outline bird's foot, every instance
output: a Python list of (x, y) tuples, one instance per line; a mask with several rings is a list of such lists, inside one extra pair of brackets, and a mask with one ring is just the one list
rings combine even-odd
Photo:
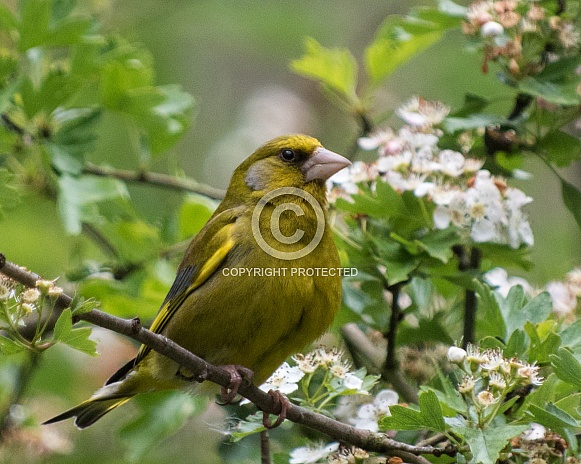
[(280, 412), (275, 422), (274, 423), (270, 422), (269, 413), (263, 411), (263, 426), (267, 429), (273, 429), (279, 426), (286, 418), (287, 412), (291, 404), (287, 397), (279, 391), (270, 389), (268, 393), (273, 399), (276, 403), (280, 404)]
[(231, 403), (237, 395), (239, 387), (245, 382), (248, 384), (252, 383), (254, 372), (246, 367), (239, 365), (222, 365), (220, 367), (227, 371), (230, 375), (230, 381), (228, 387), (221, 387), (221, 404), (225, 405)]

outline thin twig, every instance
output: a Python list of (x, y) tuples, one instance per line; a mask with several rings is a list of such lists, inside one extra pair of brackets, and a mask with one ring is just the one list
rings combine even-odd
[(341, 329), (342, 335), (347, 343), (357, 352), (370, 361), (377, 372), (380, 372), (382, 376), (387, 382), (391, 383), (393, 387), (403, 398), (408, 403), (418, 403), (418, 391), (414, 386), (408, 383), (399, 369), (384, 369), (385, 364), (386, 352), (373, 344), (369, 339), (357, 325), (353, 323), (349, 323), (344, 325)]
[(215, 199), (223, 199), (225, 195), (225, 191), (185, 178), (178, 177), (160, 173), (141, 171), (135, 171), (118, 169), (107, 166), (97, 166), (88, 162), (83, 169), (83, 173), (99, 176), (116, 178), (128, 182), (143, 183), (158, 186), (175, 190), (197, 193)]
[(398, 365), (396, 357), (396, 347), (397, 329), (401, 319), (401, 316), (399, 302), (399, 296), (401, 288), (401, 284), (397, 284), (387, 287), (387, 289), (392, 294), (391, 313), (388, 332), (383, 335), (387, 341), (387, 346), (385, 364), (385, 369), (388, 370), (396, 369)]
[(261, 464), (271, 464), (270, 447), (270, 442), (269, 437), (268, 430), (263, 430), (265, 431), (260, 432), (260, 440), (261, 460)]
[[(478, 303), (475, 291), (466, 288), (465, 294), (464, 309), (464, 324), (462, 346), (465, 349), (469, 344), (474, 343), (475, 337), (476, 316)], [(467, 248), (458, 246), (454, 247), (454, 251), (458, 257), (459, 261), (458, 267), (460, 271), (468, 271), (480, 269), (481, 254), (479, 249), (475, 247)]]
[[(150, 347), (154, 350), (195, 373), (196, 377), (199, 381), (207, 380), (222, 386), (227, 387), (231, 385), (231, 376), (229, 371), (209, 363), (191, 353), (163, 335), (154, 333), (142, 327), (138, 319), (130, 320), (122, 319), (97, 310), (79, 314), (76, 318), (127, 336)], [(432, 447), (419, 447), (396, 441), (383, 434), (359, 429), (290, 403), (287, 412), (287, 419), (326, 434), (338, 441), (345, 442), (369, 451), (384, 453), (408, 452), (412, 455), (430, 454), (438, 457), (444, 453), (454, 455), (457, 450), (449, 448), (445, 450)], [(281, 402), (252, 384), (245, 383), (240, 386), (238, 392), (253, 403), (261, 410), (271, 414), (281, 414)], [(34, 286), (41, 277), (5, 260), (4, 255), (0, 253), (0, 272), (27, 286)], [(69, 306), (72, 302), (72, 298), (64, 293), (58, 297), (57, 305), (61, 307)], [(415, 460), (422, 463), (428, 462)]]

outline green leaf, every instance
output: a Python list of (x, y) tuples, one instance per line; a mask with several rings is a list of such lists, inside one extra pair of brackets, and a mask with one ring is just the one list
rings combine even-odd
[(453, 227), (441, 230), (430, 230), (428, 234), (419, 240), (415, 240), (430, 256), (439, 260), (444, 263), (446, 263), (453, 257), (452, 247), (459, 242), (458, 241), (457, 229)]
[(16, 354), (23, 351), (25, 347), (18, 343), (0, 334), (0, 352), (5, 355), (9, 355)]
[(560, 348), (557, 353), (549, 356), (552, 365), (556, 376), (563, 381), (574, 385), (578, 388), (581, 388), (581, 364), (571, 352), (564, 348)]
[(504, 356), (508, 358), (522, 356), (522, 353), (526, 352), (528, 347), (526, 335), (523, 330), (517, 329), (511, 335), (508, 341), (504, 350)]
[(172, 435), (183, 426), (187, 419), (193, 414), (203, 409), (207, 401), (204, 397), (193, 397), (183, 392), (173, 392), (158, 392), (139, 395), (132, 401), (140, 407), (140, 414), (136, 419), (132, 420), (121, 428), (120, 433), (121, 438), (128, 448), (127, 457), (130, 462), (143, 462), (149, 452), (165, 438)]
[(530, 425), (497, 425), (484, 429), (464, 427), (455, 428), (453, 432), (460, 435), (465, 439), (469, 446), (473, 456), (470, 462), (476, 464), (496, 464), (501, 451), (508, 445), (511, 439), (528, 429)]
[(581, 192), (574, 186), (565, 180), (561, 178), (562, 195), (564, 203), (567, 208), (573, 215), (580, 229), (581, 227)]
[(125, 96), (121, 111), (132, 116), (137, 125), (143, 129), (147, 135), (152, 154), (158, 154), (174, 145), (185, 132), (189, 126), (193, 114), (194, 100), (190, 94), (182, 91), (180, 85), (165, 85), (167, 86), (150, 87), (133, 90), (129, 92)]
[(80, 234), (83, 221), (90, 222), (95, 220), (98, 216), (98, 203), (105, 200), (118, 199), (120, 198), (125, 199), (129, 197), (126, 187), (121, 181), (111, 178), (106, 178), (87, 176), (73, 177), (65, 174), (59, 177), (59, 185), (60, 189), (59, 193), (58, 202), (59, 210), (65, 226), (66, 231), (71, 234)]
[(438, 432), (444, 432), (446, 428), (440, 403), (435, 393), (431, 390), (421, 392), (419, 398), (419, 411), (407, 407), (396, 405), (390, 407), (391, 416), (386, 416), (380, 419), (379, 423), (381, 430), (388, 430), (392, 429), (399, 430), (421, 430), (426, 429)]
[(540, 407), (531, 403), (529, 410), (534, 419), (534, 421), (556, 432), (568, 441), (573, 451), (577, 450), (577, 441), (575, 436), (575, 432), (578, 428), (580, 424), (576, 419), (558, 407), (550, 403)]
[[(258, 412), (254, 414), (239, 422), (236, 426), (234, 430), (230, 432), (230, 438), (232, 442), (237, 442), (244, 438), (254, 434), (259, 433), (266, 430), (262, 422), (262, 418), (263, 416), (261, 412)], [(288, 461), (288, 455), (287, 458)]]
[(395, 16), (389, 16), (380, 27), (374, 40), (365, 51), (365, 61), (367, 73), (375, 85), (387, 77), (399, 67), (408, 61), (415, 55), (428, 48), (441, 39), (444, 29), (433, 22)]
[(465, 118), (475, 113), (480, 113), (490, 104), (489, 100), (476, 94), (468, 93), (464, 97), (464, 103), (462, 107), (452, 113), (450, 117), (461, 118)]
[(548, 293), (544, 292), (536, 296), (528, 303), (524, 305), (524, 291), (520, 284), (511, 288), (506, 299), (497, 293), (495, 295), (505, 322), (506, 328), (505, 339), (509, 339), (513, 332), (524, 327), (527, 322), (534, 324), (539, 323), (547, 319), (552, 310), (552, 304), (551, 299)]
[(561, 330), (560, 334), (562, 341), (562, 346), (570, 348), (574, 352), (580, 351), (581, 341), (581, 337), (578, 336), (581, 332), (581, 320), (577, 320), (562, 331)]
[(505, 125), (510, 123), (500, 116), (489, 114), (478, 113), (476, 114), (471, 114), (466, 117), (449, 117), (445, 118), (442, 124), (446, 132), (453, 133), (459, 131), (477, 129), (487, 127), (487, 126), (499, 124)]
[[(561, 338), (552, 329), (555, 322), (550, 320), (543, 323), (535, 325), (530, 322), (527, 322), (524, 327), (526, 332), (530, 339), (529, 356), (529, 362), (533, 361), (541, 364), (548, 363), (550, 359), (550, 355), (555, 354), (561, 344)], [(549, 332), (545, 334), (547, 326)]]
[(101, 225), (99, 230), (109, 242), (115, 244), (115, 249), (121, 260), (130, 263), (135, 263), (143, 261), (145, 257), (155, 254), (160, 245), (159, 230), (144, 221), (138, 220), (120, 221), (108, 222)]
[(537, 143), (537, 148), (544, 152), (548, 161), (559, 167), (564, 167), (568, 166), (574, 161), (581, 159), (581, 140), (560, 130), (556, 130), (548, 133)]
[(59, 111), (55, 116), (55, 120), (59, 125), (58, 129), (55, 134), (51, 137), (51, 142), (69, 155), (81, 160), (93, 149), (96, 141), (96, 125), (102, 113), (100, 109), (92, 108), (73, 108), (65, 111)]
[(579, 96), (576, 92), (576, 83), (564, 83), (564, 84), (552, 82), (547, 80), (543, 80), (538, 77), (528, 76), (519, 82), (518, 87), (520, 92), (544, 99), (545, 101), (559, 105), (568, 106), (579, 105)]
[(447, 345), (451, 345), (455, 342), (449, 333), (449, 329), (446, 325), (445, 314), (441, 312), (430, 318), (421, 318), (412, 326), (403, 324), (399, 326), (397, 334), (398, 345), (408, 345), (416, 343), (421, 344), (431, 342), (439, 342)]
[(306, 52), (304, 56), (291, 62), (291, 69), (298, 74), (316, 81), (345, 97), (350, 102), (357, 101), (356, 91), (357, 71), (357, 65), (355, 59), (348, 49), (330, 48), (324, 47), (312, 38), (307, 38), (305, 42)]
[(489, 286), (476, 279), (473, 279), (473, 289), (479, 297), (479, 302), (477, 316), (477, 330), (481, 337), (484, 335), (504, 339), (506, 332), (506, 326), (504, 318), (493, 292)]
[(61, 313), (55, 324), (53, 331), (53, 336), (56, 341), (60, 341), (64, 337), (65, 337), (71, 332), (72, 328), (72, 314), (71, 310), (67, 308)]
[(151, 88), (153, 81), (153, 68), (152, 57), (147, 51), (134, 49), (128, 45), (120, 45), (112, 54), (101, 68), (101, 73), (99, 87), (103, 104), (108, 108), (114, 110), (122, 111), (125, 102), (124, 99), (129, 91), (142, 88)]
[(20, 7), (19, 42), (19, 51), (25, 51), (30, 48), (42, 45), (48, 35), (49, 24), (52, 15), (51, 6), (51, 2), (46, 0), (23, 0)]
[(180, 208), (179, 215), (179, 233), (180, 239), (190, 238), (198, 233), (206, 223), (213, 213), (217, 206), (215, 202), (202, 195), (193, 194), (186, 196)]
[(67, 308), (61, 314), (55, 324), (53, 335), (54, 340), (64, 343), (77, 350), (93, 356), (97, 355), (96, 349), (97, 343), (94, 341), (87, 338), (92, 334), (91, 329), (87, 327), (74, 329), (72, 327), (72, 314), (71, 309)]

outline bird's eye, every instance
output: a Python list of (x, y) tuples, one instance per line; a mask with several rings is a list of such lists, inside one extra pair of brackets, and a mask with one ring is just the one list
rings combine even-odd
[(281, 158), (285, 161), (294, 161), (296, 158), (296, 152), (291, 149), (283, 149), (280, 154)]

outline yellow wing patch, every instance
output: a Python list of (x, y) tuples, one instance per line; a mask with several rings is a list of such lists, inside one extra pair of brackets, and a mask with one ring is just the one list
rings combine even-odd
[[(158, 314), (149, 329), (155, 333), (161, 333), (189, 295), (204, 283), (219, 267), (235, 244), (230, 232), (234, 224), (229, 224), (220, 230), (220, 235), (224, 234), (228, 237), (214, 253), (206, 260), (204, 264), (198, 267), (192, 278), (192, 284), (173, 298), (167, 301), (160, 310)], [(142, 345), (135, 361), (135, 365), (141, 361), (151, 350), (148, 346)]]

